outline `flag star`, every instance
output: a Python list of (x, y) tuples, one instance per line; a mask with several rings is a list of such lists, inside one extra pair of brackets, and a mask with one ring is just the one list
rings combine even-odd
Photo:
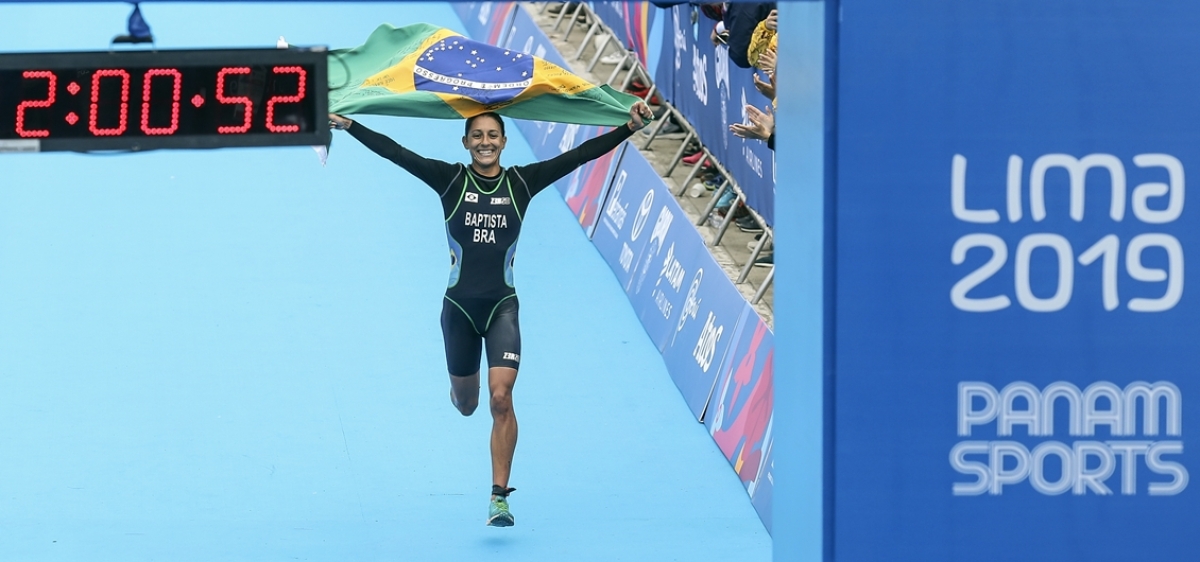
[(477, 54), (477, 50), (472, 50), (471, 53), (472, 55), (476, 55)]
[(522, 73), (522, 77), (528, 76), (527, 75), (528, 73), (523, 71)]
[(510, 53), (510, 51), (505, 51), (505, 56), (508, 56)]
[(500, 66), (496, 67), (497, 72), (498, 71), (502, 71), (502, 67), (498, 67)]

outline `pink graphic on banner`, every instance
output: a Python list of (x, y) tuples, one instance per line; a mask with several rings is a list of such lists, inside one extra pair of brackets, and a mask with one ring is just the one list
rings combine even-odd
[(767, 472), (764, 460), (770, 445), (773, 410), (773, 337), (756, 313), (748, 321), (753, 327), (753, 335), (747, 340), (743, 329), (728, 367), (721, 380), (718, 394), (714, 396), (715, 411), (710, 428), (713, 438), (752, 495), (761, 477)]
[(490, 28), (487, 33), (486, 42), (493, 45), (499, 45), (503, 40), (503, 34), (509, 30), (512, 15), (517, 6), (517, 2), (501, 2), (493, 4), (493, 14), (490, 23)]
[(605, 187), (609, 179), (609, 173), (615, 152), (610, 152), (588, 164), (572, 178), (572, 183), (579, 182), (578, 186), (572, 185), (570, 189), (571, 194), (566, 200), (568, 206), (578, 219), (581, 226), (588, 230), (596, 222), (601, 198)]
[(625, 33), (629, 46), (634, 50), (643, 66), (647, 65), (647, 59), (650, 27), (651, 23), (650, 16), (651, 5), (647, 2), (623, 2)]
[(647, 64), (650, 31), (653, 24), (654, 7), (649, 2), (592, 1), (592, 9), (613, 32), (619, 42), (627, 48), (633, 51), (643, 66)]

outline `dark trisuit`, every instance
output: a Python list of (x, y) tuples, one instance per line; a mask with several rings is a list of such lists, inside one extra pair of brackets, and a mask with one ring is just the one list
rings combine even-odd
[(513, 261), (523, 217), (532, 197), (578, 167), (612, 150), (632, 134), (628, 126), (620, 126), (552, 159), (527, 165), (504, 168), (494, 177), (479, 175), (470, 166), (422, 157), (386, 137), (356, 122), (346, 130), (371, 150), (395, 163), (434, 189), (441, 198), (450, 250), (451, 270), (441, 318), (449, 374), (456, 376), (469, 376), (478, 372), (483, 343), (486, 339), (488, 366), (518, 368), (520, 359), (520, 338), (518, 318), (518, 301), (513, 283)]

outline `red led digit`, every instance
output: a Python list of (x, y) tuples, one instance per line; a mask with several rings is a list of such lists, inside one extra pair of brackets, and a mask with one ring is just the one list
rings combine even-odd
[(220, 103), (225, 104), (241, 104), (245, 106), (244, 115), (244, 123), (240, 126), (224, 126), (218, 127), (218, 133), (224, 134), (235, 133), (246, 133), (251, 127), (252, 108), (253, 104), (249, 97), (241, 96), (232, 96), (228, 97), (224, 95), (225, 81), (226, 74), (250, 74), (252, 70), (248, 67), (225, 67), (218, 72), (217, 79), (217, 98)]
[[(178, 129), (181, 92), (181, 73), (176, 69), (170, 68), (168, 69), (151, 69), (144, 75), (143, 90), (141, 129), (148, 135), (171, 135)], [(173, 90), (171, 123), (169, 127), (149, 127), (151, 88), (152, 79), (157, 76), (170, 76), (174, 78)]]
[(273, 69), (274, 74), (297, 74), (299, 81), (298, 94), (290, 96), (273, 96), (267, 103), (266, 125), (269, 130), (276, 133), (298, 132), (300, 128), (298, 124), (284, 125), (278, 125), (274, 123), (274, 105), (277, 103), (293, 103), (301, 101), (305, 96), (306, 76), (306, 72), (301, 66), (278, 66)]
[(16, 116), (16, 132), (22, 137), (46, 137), (50, 135), (49, 131), (40, 129), (28, 130), (24, 129), (25, 119), (25, 112), (27, 108), (42, 108), (49, 107), (54, 103), (57, 78), (51, 71), (24, 71), (22, 75), (24, 79), (48, 79), (48, 97), (44, 100), (27, 100), (18, 105)]
[[(89, 129), (95, 136), (118, 136), (124, 133), (127, 127), (130, 76), (124, 69), (103, 69), (97, 71), (93, 74), (89, 124)], [(97, 124), (99, 108), (100, 84), (102, 79), (107, 77), (116, 77), (121, 79), (121, 100), (119, 112), (119, 126), (110, 128), (99, 128)]]

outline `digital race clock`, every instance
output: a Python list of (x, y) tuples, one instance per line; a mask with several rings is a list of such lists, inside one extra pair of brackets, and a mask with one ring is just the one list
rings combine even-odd
[(329, 144), (328, 116), (327, 52), (323, 49), (268, 49), (0, 54), (0, 151), (91, 151)]

